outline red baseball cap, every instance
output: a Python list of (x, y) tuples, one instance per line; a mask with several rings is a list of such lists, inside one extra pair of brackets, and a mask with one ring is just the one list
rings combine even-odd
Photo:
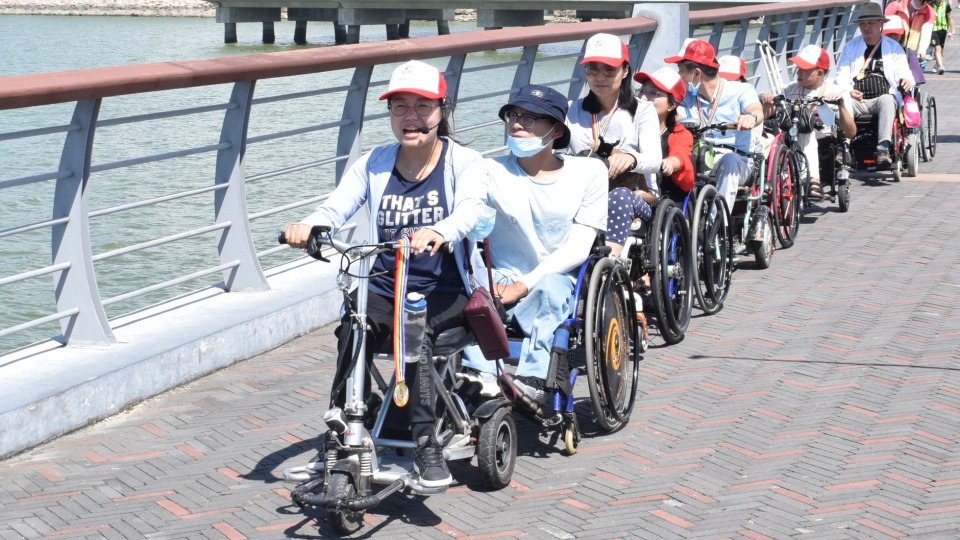
[(684, 60), (688, 60), (697, 63), (710, 67), (720, 67), (716, 60), (716, 52), (712, 45), (707, 41), (700, 39), (688, 39), (684, 43), (678, 55), (664, 58), (664, 62), (669, 63), (678, 63)]
[(680, 77), (678, 73), (671, 68), (665, 67), (661, 67), (652, 73), (638, 72), (633, 77), (638, 83), (643, 84), (649, 81), (660, 90), (668, 94), (672, 95), (676, 102), (681, 102), (684, 98), (686, 94), (686, 85)]
[(734, 81), (738, 81), (740, 78), (745, 77), (746, 69), (745, 63), (743, 59), (737, 56), (731, 55), (726, 55), (718, 58), (719, 69), (718, 72), (718, 76), (727, 80)]
[(809, 69), (818, 68), (829, 71), (831, 63), (829, 54), (826, 50), (816, 45), (811, 45), (806, 46), (800, 50), (797, 56), (791, 57), (787, 59), (802, 69)]
[(597, 62), (614, 67), (618, 67), (622, 66), (624, 62), (629, 62), (628, 52), (626, 44), (616, 36), (609, 34), (600, 33), (591, 37), (586, 43), (583, 60), (580, 63), (580, 65), (592, 62)]
[(390, 79), (387, 91), (378, 98), (383, 101), (395, 93), (408, 92), (430, 99), (441, 99), (445, 97), (447, 92), (447, 85), (442, 74), (437, 68), (420, 61), (412, 60), (398, 66), (393, 72)]

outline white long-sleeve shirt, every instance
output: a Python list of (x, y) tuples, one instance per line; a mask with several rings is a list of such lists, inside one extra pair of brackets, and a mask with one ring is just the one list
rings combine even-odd
[[(905, 51), (897, 42), (890, 38), (883, 36), (880, 43), (880, 56), (883, 61), (884, 75), (890, 86), (889, 92), (895, 95), (899, 101), (903, 100), (898, 88), (900, 79), (905, 79), (915, 86), (915, 80), (909, 67)], [(838, 60), (836, 69), (831, 82), (846, 90), (852, 89), (854, 85), (854, 78), (859, 74), (865, 63), (864, 55), (867, 51), (867, 46), (862, 36), (858, 36), (845, 45)]]

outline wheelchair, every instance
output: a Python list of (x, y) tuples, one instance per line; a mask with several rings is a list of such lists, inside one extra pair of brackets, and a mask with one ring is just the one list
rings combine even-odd
[[(317, 457), (305, 466), (286, 468), (283, 473), (284, 479), (298, 485), (290, 492), (294, 506), (326, 509), (330, 523), (340, 534), (349, 535), (362, 528), (364, 513), (398, 491), (407, 490), (418, 495), (432, 495), (442, 493), (446, 488), (424, 485), (413, 468), (411, 456), (414, 446), (407, 422), (394, 418), (400, 413), (394, 398), (407, 394), (397, 384), (396, 376), (388, 383), (380, 374), (374, 362), (366, 360), (368, 348), (382, 354), (367, 342), (366, 322), (367, 288), (373, 258), (385, 251), (407, 249), (406, 243), (390, 242), (375, 244), (351, 244), (334, 238), (327, 227), (316, 226), (311, 231), (306, 253), (326, 262), (323, 250), (332, 248), (342, 256), (337, 283), (344, 296), (344, 306), (351, 322), (338, 338), (338, 368), (334, 377), (329, 408), (322, 417), (328, 429), (320, 441)], [(459, 376), (462, 350), (475, 341), (472, 334), (463, 327), (443, 331), (437, 336), (429, 368), (437, 389), (437, 421), (434, 432), (447, 461), (477, 459), (481, 481), (487, 488), (500, 489), (510, 484), (516, 460), (518, 437), (511, 404), (504, 399), (484, 397), (482, 384)], [(355, 301), (350, 294), (354, 278), (359, 281)], [(392, 356), (374, 353), (373, 357), (393, 362)], [(375, 381), (380, 394), (371, 391), (371, 379)], [(280, 243), (286, 243), (281, 232)]]
[(915, 90), (915, 99), (920, 107), (922, 120), (918, 137), (920, 148), (920, 157), (923, 162), (929, 162), (935, 157), (937, 144), (937, 110), (935, 97), (931, 95), (924, 96), (917, 87)]
[[(898, 106), (892, 129), (891, 165), (889, 170), (894, 182), (899, 182), (903, 176), (916, 177), (920, 156), (920, 127), (910, 128), (905, 125), (902, 108)], [(878, 172), (886, 172), (878, 168), (876, 160), (876, 148), (879, 140), (878, 133), (878, 117), (872, 113), (856, 116), (857, 135), (849, 142), (853, 159), (853, 167), (855, 171)]]
[[(567, 455), (573, 455), (582, 437), (574, 406), (574, 388), (578, 377), (586, 375), (591, 404), (598, 427), (606, 433), (622, 428), (628, 422), (636, 401), (643, 344), (641, 330), (636, 315), (632, 276), (639, 268), (632, 264), (637, 261), (633, 256), (613, 258), (600, 233), (588, 258), (579, 268), (570, 313), (555, 331), (544, 402), (533, 401), (513, 387), (510, 376), (499, 376), (502, 393), (515, 405), (514, 410), (562, 439)], [(498, 371), (506, 373), (504, 364), (517, 363), (524, 335), (512, 322), (507, 328), (511, 351), (510, 358), (498, 362)], [(633, 253), (640, 245), (629, 241), (623, 253)], [(648, 259), (641, 259), (641, 265), (652, 264)], [(648, 258), (649, 251), (642, 250)]]

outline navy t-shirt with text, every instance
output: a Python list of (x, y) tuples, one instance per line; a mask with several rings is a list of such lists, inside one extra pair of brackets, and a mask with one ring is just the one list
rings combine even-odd
[[(447, 217), (447, 205), (444, 177), (447, 140), (442, 139), (444, 147), (439, 161), (428, 177), (418, 182), (405, 180), (395, 167), (392, 173), (377, 209), (377, 223), (380, 242), (391, 241), (410, 235), (422, 227), (429, 227)], [(419, 292), (425, 294), (435, 291), (454, 292), (463, 290), (463, 283), (453, 254), (444, 249), (433, 256), (423, 253), (413, 256), (408, 262), (408, 292)], [(390, 298), (394, 297), (395, 252), (380, 254), (373, 266), (373, 273), (382, 275), (372, 278), (369, 283), (370, 291)]]

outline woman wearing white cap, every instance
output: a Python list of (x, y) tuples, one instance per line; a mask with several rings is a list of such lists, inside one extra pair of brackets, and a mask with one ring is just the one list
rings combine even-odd
[[(412, 256), (409, 262), (408, 291), (424, 293), (427, 303), (426, 337), (421, 358), (431, 358), (435, 338), (441, 331), (463, 325), (462, 313), (472, 287), (463, 262), (467, 255), (462, 241), (476, 225), (487, 195), (489, 177), (480, 154), (454, 142), (448, 120), (451, 109), (444, 77), (436, 68), (417, 60), (396, 67), (381, 100), (387, 100), (392, 130), (399, 143), (376, 147), (352, 165), (328, 199), (300, 223), (288, 225), (284, 233), (290, 246), (304, 248), (312, 225), (329, 225), (335, 232), (364, 204), (369, 211), (369, 243), (375, 243), (408, 237)], [(445, 487), (452, 481), (434, 432), (436, 417), (436, 384), (418, 384), (434, 372), (424, 360), (406, 374), (409, 395), (407, 409), (414, 442), (414, 466), (424, 487)], [(394, 253), (380, 254), (373, 266), (367, 312), (372, 349), (388, 347), (393, 329)], [(453, 254), (440, 248), (445, 241), (454, 245)], [(351, 321), (343, 320), (337, 334), (350, 327)]]
[(566, 122), (571, 134), (569, 149), (575, 154), (591, 151), (606, 157), (609, 164), (610, 207), (628, 205), (633, 209), (633, 216), (647, 221), (652, 215), (651, 205), (657, 201), (658, 188), (651, 174), (658, 172), (662, 157), (659, 141), (657, 116), (652, 104), (638, 102), (630, 83), (631, 71), (626, 45), (617, 36), (601, 33), (593, 36), (587, 41), (582, 62), (587, 78), (588, 94), (583, 98), (570, 102)]

